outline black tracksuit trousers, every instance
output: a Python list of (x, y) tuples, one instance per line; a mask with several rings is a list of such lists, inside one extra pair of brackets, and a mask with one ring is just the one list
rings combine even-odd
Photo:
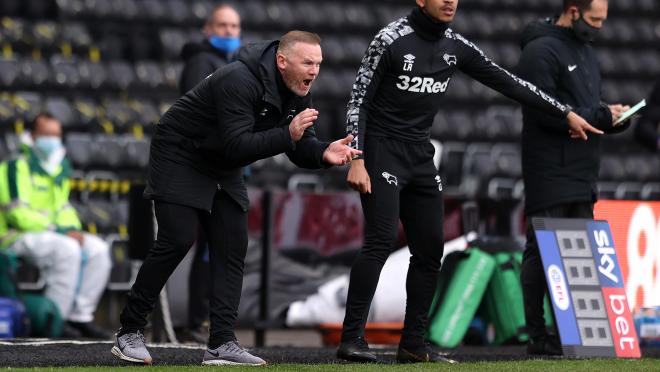
[(558, 205), (538, 211), (526, 215), (527, 223), (527, 240), (521, 268), (521, 281), (523, 293), (525, 316), (530, 338), (537, 340), (546, 336), (546, 332), (543, 307), (544, 297), (548, 292), (544, 271), (539, 249), (531, 223), (531, 217), (574, 218), (582, 218), (593, 219), (593, 204), (590, 202), (576, 202)]
[(247, 214), (225, 191), (218, 191), (215, 196), (211, 213), (190, 207), (158, 201), (155, 202), (155, 212), (158, 225), (157, 239), (141, 267), (135, 282), (130, 291), (127, 304), (120, 316), (122, 332), (143, 329), (147, 323), (147, 316), (152, 312), (159, 293), (174, 270), (185, 256), (197, 237), (197, 228), (201, 224), (209, 244), (210, 276), (210, 328), (209, 347), (216, 347), (228, 341), (235, 340), (234, 331), (242, 287), (244, 262), (247, 246)]
[(443, 230), (443, 202), (442, 185), (433, 161), (434, 147), (430, 142), (408, 143), (386, 138), (368, 137), (365, 141), (364, 153), (365, 165), (371, 181), (371, 194), (360, 194), (365, 221), (365, 238), (364, 245), (352, 267), (342, 337), (342, 341), (363, 336), (371, 302), (375, 292), (382, 267), (392, 250), (397, 236), (398, 220), (402, 221), (412, 256), (409, 265), (406, 284), (407, 297), (406, 312), (401, 343), (409, 347), (423, 344), (427, 328), (429, 308), (435, 291), (443, 250), (444, 239)]

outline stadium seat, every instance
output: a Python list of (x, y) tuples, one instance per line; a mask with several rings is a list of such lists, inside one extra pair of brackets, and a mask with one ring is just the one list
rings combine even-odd
[(21, 82), (23, 86), (28, 87), (35, 90), (44, 88), (50, 80), (51, 74), (50, 68), (46, 62), (42, 60), (24, 59), (21, 64)]
[(642, 184), (637, 182), (623, 182), (618, 184), (615, 191), (615, 198), (619, 200), (640, 200), (642, 191)]
[(92, 163), (97, 166), (108, 167), (112, 169), (117, 168), (121, 163), (123, 148), (125, 144), (122, 138), (123, 137), (111, 135), (97, 135), (94, 139), (94, 144), (91, 149)]
[(93, 125), (99, 125), (99, 117), (98, 106), (96, 102), (92, 99), (88, 97), (78, 97), (73, 100), (73, 107), (79, 119), (79, 123), (80, 123), (83, 130), (91, 130)]
[(147, 167), (149, 160), (149, 150), (150, 144), (148, 139), (138, 139), (131, 137), (126, 137), (124, 140), (125, 145), (121, 160), (121, 166), (127, 168), (139, 168), (143, 169)]
[(463, 179), (460, 188), (467, 195), (473, 197), (483, 191), (483, 183), (487, 181), (495, 171), (494, 159), (492, 157), (492, 145), (488, 143), (471, 143), (466, 146), (465, 157), (463, 165)]
[(122, 90), (125, 90), (132, 87), (135, 83), (136, 80), (135, 73), (132, 67), (129, 63), (122, 61), (113, 61), (108, 64), (107, 70), (108, 78), (108, 83), (115, 88)]
[(104, 60), (117, 60), (121, 59), (125, 57), (126, 44), (122, 38), (118, 34), (114, 32), (108, 31), (103, 34), (98, 42), (98, 47), (100, 51), (101, 57)]
[(71, 102), (67, 99), (63, 97), (52, 96), (47, 98), (44, 103), (45, 106), (45, 110), (49, 112), (57, 118), (61, 122), (63, 127), (65, 128), (78, 125), (79, 121), (76, 110), (72, 106)]
[(190, 41), (188, 37), (188, 33), (182, 30), (170, 28), (166, 28), (159, 31), (159, 40), (161, 48), (166, 59), (178, 59), (180, 54), (183, 47), (186, 42)]
[(48, 54), (52, 53), (56, 48), (56, 41), (61, 33), (60, 27), (57, 23), (50, 21), (38, 21), (33, 24), (30, 33), (30, 39), (34, 47)]
[(456, 142), (442, 142), (442, 148), (443, 152), (441, 158), (440, 171), (444, 184), (449, 187), (457, 188), (462, 182), (463, 170), (463, 164), (466, 147), (464, 143)]
[(178, 91), (179, 78), (181, 75), (183, 68), (183, 62), (175, 62), (173, 63), (165, 63), (162, 68), (163, 70), (163, 76), (168, 89)]
[(158, 110), (154, 104), (146, 100), (129, 100), (127, 103), (128, 107), (133, 110), (136, 115), (137, 124), (138, 123), (144, 126), (155, 125), (159, 121), (160, 117)]
[(67, 156), (71, 161), (76, 169), (86, 169), (92, 162), (92, 152), (93, 144), (91, 135), (87, 133), (70, 133), (65, 136), (65, 143), (67, 150)]
[(8, 93), (0, 93), (0, 127), (5, 128), (13, 125), (17, 117), (14, 106), (13, 101), (13, 97)]
[(495, 170), (494, 171), (497, 175), (516, 179), (522, 177), (522, 166), (520, 150), (518, 144), (504, 143), (498, 143), (492, 146), (492, 159), (494, 159)]
[(654, 182), (645, 183), (642, 187), (640, 194), (641, 200), (656, 201), (660, 200), (660, 183)]
[(602, 200), (616, 200), (616, 191), (618, 184), (617, 182), (612, 182), (600, 181), (597, 183), (598, 193), (598, 198)]
[(131, 109), (125, 101), (118, 99), (107, 99), (103, 101), (103, 106), (105, 113), (105, 117), (113, 123), (117, 127), (123, 130), (127, 127), (136, 123), (137, 121), (137, 115), (135, 111)]
[(7, 58), (0, 56), (0, 71), (2, 71), (2, 74), (0, 74), (0, 86), (5, 88), (14, 87), (18, 81), (21, 75), (21, 63), (18, 59), (13, 57)]
[(179, 0), (167, 0), (169, 1), (162, 2), (165, 6), (165, 13), (168, 18), (170, 22), (177, 24), (184, 24), (190, 22), (192, 19), (192, 13), (190, 3), (191, 2)]
[(98, 89), (104, 89), (107, 85), (107, 74), (106, 70), (105, 65), (99, 62), (85, 61), (79, 61), (78, 65), (80, 81), (80, 86), (97, 90)]
[(621, 181), (626, 179), (626, 170), (623, 161), (617, 156), (602, 156), (601, 161), (599, 175), (599, 180), (610, 181)]
[(77, 88), (81, 82), (80, 73), (76, 59), (72, 58), (65, 58), (60, 55), (54, 55), (51, 59), (51, 65), (52, 71), (51, 80), (51, 84), (55, 86), (64, 87), (70, 89)]
[(152, 61), (142, 61), (137, 63), (136, 64), (135, 69), (138, 82), (143, 86), (143, 88), (156, 90), (164, 88), (165, 82), (165, 78), (162, 70), (158, 64)]
[(656, 161), (650, 160), (653, 158), (657, 159), (657, 157), (650, 157), (648, 158), (644, 156), (634, 155), (625, 158), (624, 163), (626, 174), (625, 180), (636, 181), (649, 181), (654, 175), (658, 173), (658, 169), (660, 169), (660, 164)]
[(20, 119), (24, 120), (25, 123), (29, 123), (37, 114), (43, 110), (43, 99), (41, 94), (33, 92), (23, 91), (14, 94), (14, 103), (15, 111), (17, 115)]
[(83, 23), (68, 21), (62, 24), (59, 37), (62, 41), (70, 44), (76, 52), (80, 55), (85, 52), (87, 52), (89, 47), (93, 45), (91, 36), (88, 31), (87, 27)]

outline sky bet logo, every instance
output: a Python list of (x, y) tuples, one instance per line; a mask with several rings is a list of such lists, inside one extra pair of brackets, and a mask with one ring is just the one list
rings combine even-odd
[(593, 255), (598, 266), (598, 271), (600, 275), (601, 285), (608, 287), (623, 287), (622, 276), (616, 258), (616, 253), (609, 229), (607, 224), (607, 230), (594, 223), (588, 225)]
[(426, 77), (422, 78), (417, 76), (411, 77), (405, 75), (401, 75), (397, 77), (400, 81), (396, 85), (398, 89), (411, 92), (422, 93), (438, 93), (443, 92), (443, 93), (447, 90), (449, 82), (451, 78), (447, 78), (444, 82), (436, 81), (430, 77)]

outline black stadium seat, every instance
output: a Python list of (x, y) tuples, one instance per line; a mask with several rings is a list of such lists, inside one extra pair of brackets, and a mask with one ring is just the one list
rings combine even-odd
[(65, 58), (60, 55), (54, 55), (51, 59), (51, 67), (52, 71), (51, 80), (51, 85), (66, 87), (70, 89), (77, 88), (81, 82), (80, 73), (77, 61), (75, 58)]
[(129, 63), (122, 61), (113, 61), (107, 64), (108, 83), (112, 86), (117, 89), (124, 90), (131, 88), (136, 81), (135, 73), (132, 67)]
[(24, 59), (22, 62), (21, 71), (21, 83), (26, 87), (36, 90), (44, 87), (51, 77), (51, 71), (49, 65), (43, 60)]
[(144, 88), (157, 90), (163, 88), (165, 84), (165, 78), (162, 70), (158, 64), (154, 62), (150, 61), (143, 61), (136, 63), (135, 68), (137, 80)]
[(52, 96), (45, 99), (45, 109), (52, 114), (61, 121), (63, 127), (68, 127), (80, 124), (76, 111), (69, 100), (63, 97)]
[(39, 112), (43, 110), (43, 98), (41, 94), (33, 92), (23, 91), (14, 94), (14, 102), (16, 114), (23, 120), (27, 123), (34, 119), (34, 118)]
[(6, 58), (0, 56), (0, 71), (3, 71), (0, 75), (0, 86), (5, 87), (5, 88), (15, 86), (19, 79), (21, 75), (21, 63), (18, 59), (14, 57)]
[(86, 133), (70, 133), (65, 136), (65, 143), (67, 150), (67, 156), (77, 169), (85, 169), (92, 163), (92, 147), (93, 147), (91, 135)]

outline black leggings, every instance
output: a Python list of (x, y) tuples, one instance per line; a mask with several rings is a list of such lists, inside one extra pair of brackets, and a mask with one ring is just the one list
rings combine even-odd
[(364, 245), (352, 267), (342, 337), (343, 342), (364, 335), (364, 328), (383, 264), (392, 251), (397, 234), (399, 218), (403, 225), (412, 255), (409, 265), (406, 284), (407, 300), (402, 340), (401, 344), (415, 346), (423, 344), (427, 326), (429, 308), (435, 291), (443, 250), (443, 205), (442, 186), (432, 159), (434, 150), (430, 142), (413, 144), (380, 138), (376, 140), (368, 138), (365, 145), (365, 164), (371, 180), (372, 193), (360, 195), (365, 219), (365, 238)]
[(159, 201), (155, 201), (155, 210), (158, 227), (157, 239), (140, 269), (135, 282), (129, 294), (128, 302), (120, 316), (122, 330), (132, 330), (143, 329), (147, 323), (147, 317), (153, 310), (157, 297), (171, 274), (185, 256), (195, 240), (197, 233), (197, 226), (201, 224), (209, 244), (210, 273), (211, 277), (210, 286), (211, 293), (210, 304), (210, 331), (209, 346), (216, 346), (235, 339), (234, 331), (242, 287), (244, 262), (247, 246), (247, 213), (223, 191), (216, 193), (213, 204), (212, 213), (186, 206)]
[(581, 202), (577, 203), (572, 203), (562, 204), (526, 215), (527, 223), (527, 240), (521, 268), (521, 281), (523, 292), (524, 307), (526, 323), (528, 328), (529, 334), (532, 339), (538, 339), (546, 336), (546, 332), (543, 307), (544, 297), (547, 292), (547, 285), (539, 249), (531, 223), (531, 217), (578, 218), (593, 218), (593, 204), (590, 202)]

